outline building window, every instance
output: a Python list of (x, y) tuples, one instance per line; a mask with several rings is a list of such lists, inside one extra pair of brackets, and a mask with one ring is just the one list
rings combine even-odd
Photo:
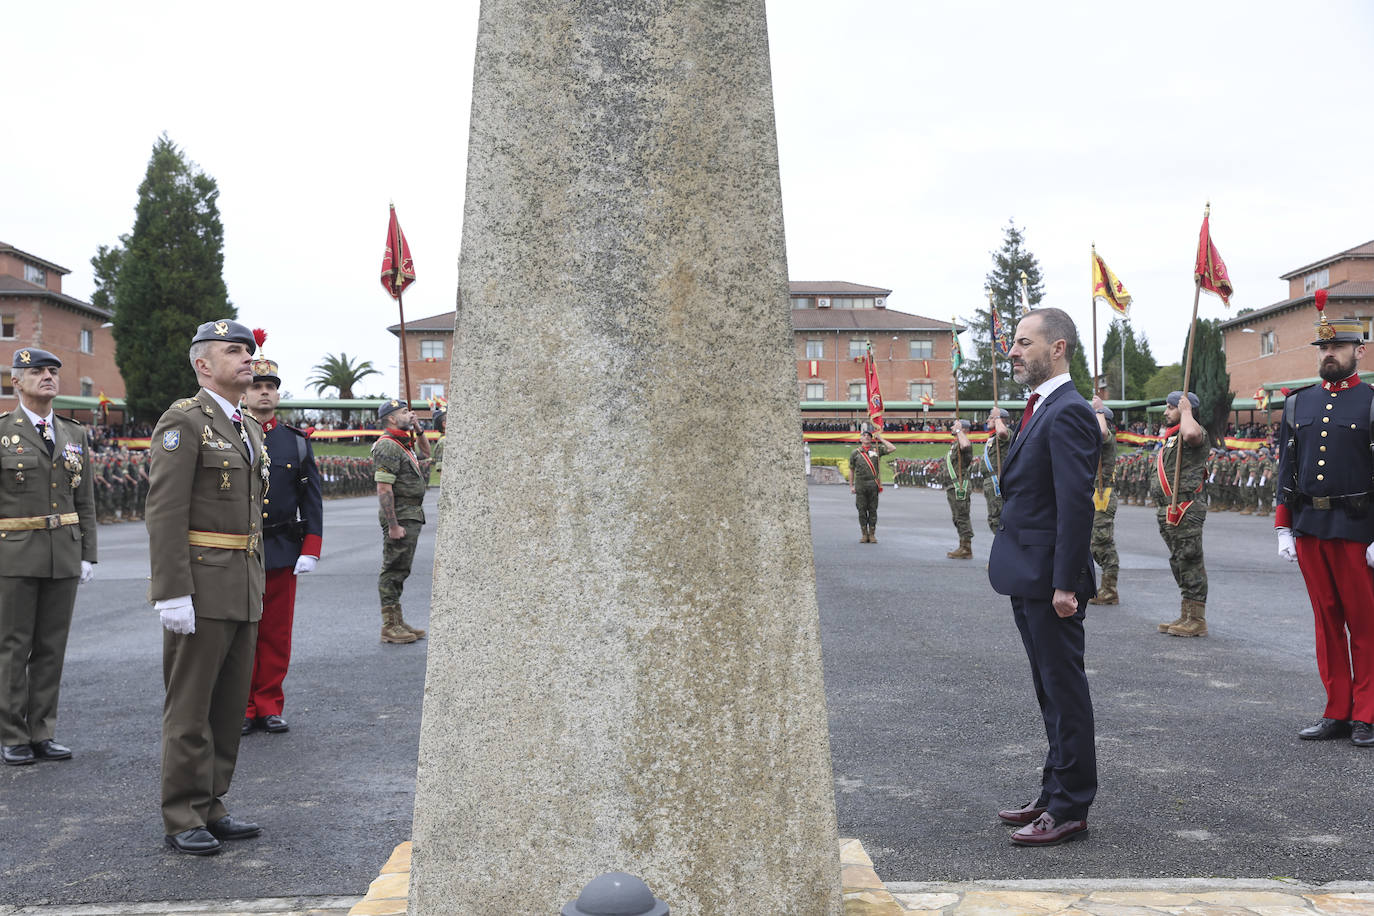
[(909, 355), (910, 359), (920, 359), (927, 360), (932, 358), (933, 354), (933, 341), (929, 340), (911, 340), (909, 346), (910, 346)]
[(1260, 340), (1260, 355), (1265, 356), (1272, 355), (1276, 349), (1276, 339), (1274, 330), (1269, 330), (1261, 333)]
[(428, 400), (444, 396), (444, 385), (437, 383), (421, 383), (419, 387), (419, 395), (421, 400)]
[(93, 384), (93, 380), (86, 377), (80, 378), (80, 395), (83, 397), (90, 397), (94, 395)]
[(806, 340), (806, 359), (824, 359), (824, 340)]
[(444, 342), (441, 340), (420, 340), (420, 355), (422, 359), (430, 359), (436, 360), (444, 358)]
[(855, 402), (864, 402), (867, 400), (866, 393), (866, 386), (864, 382), (861, 381), (857, 382), (850, 382), (848, 386), (848, 400)]
[(12, 376), (8, 367), (0, 368), (0, 396), (9, 397), (13, 397), (15, 393)]
[(798, 309), (810, 309), (813, 305), (813, 299), (810, 297), (791, 297), (791, 308), (795, 310)]
[(84, 328), (80, 330), (80, 339), (79, 348), (82, 353), (89, 354), (93, 354), (93, 332), (89, 329)]
[(1359, 320), (1363, 328), (1363, 336), (1366, 341), (1371, 340), (1371, 331), (1374, 331), (1374, 320), (1369, 317), (1360, 317), (1356, 320)]
[(931, 382), (911, 382), (909, 385), (909, 400), (913, 402), (918, 402), (924, 396), (928, 395), (933, 398), (934, 396), (934, 384)]
[(1329, 269), (1324, 269), (1308, 275), (1304, 279), (1304, 294), (1310, 293), (1317, 289), (1323, 288), (1329, 285)]
[(0, 316), (0, 338), (7, 339), (13, 339), (16, 335), (16, 320), (14, 316), (9, 315)]
[(866, 339), (851, 339), (849, 342), (849, 358), (856, 359), (864, 357), (867, 353), (867, 349), (869, 341)]
[(46, 286), (46, 273), (43, 269), (26, 263), (25, 268), (25, 280), (31, 283), (42, 286)]
[(805, 400), (810, 401), (823, 401), (825, 398), (825, 387), (823, 383), (807, 383), (805, 386)]

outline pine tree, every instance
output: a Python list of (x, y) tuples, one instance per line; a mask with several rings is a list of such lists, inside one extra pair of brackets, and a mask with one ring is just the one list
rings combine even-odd
[[(985, 279), (986, 288), (992, 292), (992, 301), (1009, 337), (1013, 335), (1021, 313), (1020, 296), (1022, 270), (1027, 274), (1027, 298), (1033, 308), (1044, 296), (1040, 267), (1034, 255), (1024, 248), (1024, 233), (1009, 219), (1001, 249), (992, 253), (993, 267)], [(965, 361), (958, 375), (961, 397), (970, 400), (990, 400), (992, 396), (992, 381), (993, 349), (990, 317), (986, 305), (982, 305), (967, 322), (969, 335), (965, 340)], [(1019, 395), (1020, 386), (1011, 379), (1009, 361), (998, 354), (998, 395), (1015, 398)]]
[[(1104, 341), (1101, 363), (1101, 373), (1105, 378), (1109, 399), (1139, 399), (1145, 397), (1145, 387), (1157, 369), (1147, 338), (1143, 334), (1137, 339), (1129, 320), (1114, 319)], [(1126, 373), (1126, 384), (1123, 392), (1121, 371), (1123, 348), (1123, 336)]]
[[(1198, 397), (1201, 405), (1196, 419), (1207, 429), (1210, 441), (1219, 442), (1223, 437), (1236, 395), (1230, 389), (1230, 379), (1222, 346), (1222, 333), (1219, 327), (1220, 321), (1197, 320), (1189, 386)], [(1187, 358), (1187, 342), (1185, 341), (1183, 356), (1185, 366)]]
[(218, 189), (214, 179), (200, 170), (164, 133), (154, 145), (144, 181), (140, 185), (134, 227), (122, 240), (123, 248), (101, 247), (92, 264), (114, 310), (115, 358), (126, 386), (126, 399), (132, 415), (142, 420), (153, 421), (176, 399), (192, 394), (198, 386), (186, 352), (198, 326), (206, 321), (236, 317), (223, 278), (223, 231), (217, 207)]

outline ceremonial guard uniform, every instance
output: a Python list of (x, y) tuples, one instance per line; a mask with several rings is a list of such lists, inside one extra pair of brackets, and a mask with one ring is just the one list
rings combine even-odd
[(1095, 605), (1115, 605), (1119, 603), (1118, 583), (1119, 559), (1114, 540), (1114, 525), (1118, 502), (1115, 486), (1117, 465), (1115, 432), (1112, 425), (1113, 413), (1095, 396), (1093, 403), (1101, 436), (1101, 449), (1093, 496), (1094, 514), (1090, 546), (1094, 561), (1101, 567), (1103, 575), (1096, 596), (1088, 602)]
[(1365, 349), (1361, 324), (1355, 318), (1327, 322), (1323, 316), (1314, 345), (1321, 347), (1322, 384), (1297, 391), (1286, 400), (1280, 429), (1278, 476), (1281, 500), (1276, 516), (1281, 555), (1299, 562), (1315, 615), (1316, 663), (1328, 699), (1320, 721), (1298, 732), (1303, 739), (1318, 740), (1348, 736), (1356, 746), (1374, 747), (1374, 584), (1370, 553), (1374, 555), (1374, 512), (1370, 508), (1374, 463), (1371, 459), (1371, 417), (1374, 413), (1374, 389), (1360, 381), (1355, 365)]
[(960, 540), (959, 546), (947, 553), (947, 558), (966, 559), (972, 558), (971, 542), (973, 538), (970, 509), (970, 474), (972, 462), (972, 446), (964, 431), (970, 426), (967, 420), (956, 420), (955, 437), (944, 460), (947, 499), (953, 523)]
[[(382, 565), (378, 583), (382, 619), (381, 642), (405, 645), (425, 636), (426, 630), (412, 627), (404, 621), (401, 596), (410, 572), (421, 529), (425, 522), (423, 502), (428, 483), (429, 461), (420, 459), (412, 449), (414, 439), (409, 427), (388, 424), (387, 430), (373, 445), (371, 453), (381, 506), (379, 512), (383, 540)], [(413, 416), (400, 400), (392, 399), (382, 404), (378, 411), (379, 419), (385, 420), (394, 413), (413, 421)], [(389, 530), (393, 521), (404, 531), (400, 537), (392, 537)]]
[(162, 415), (151, 438), (152, 458), (146, 520), (151, 562), (150, 597), (163, 620), (164, 700), (161, 785), (162, 811), (167, 843), (179, 851), (200, 855), (218, 852), (221, 840), (255, 836), (261, 829), (230, 816), (222, 800), (235, 768), (264, 592), (263, 503), (269, 473), (260, 424), (235, 406), (251, 379), (254, 335), (238, 322), (223, 320), (201, 324), (190, 349), (202, 388), (196, 395), (176, 402)]
[(872, 435), (866, 430), (861, 433), (859, 448), (852, 450), (849, 460), (851, 492), (855, 494), (861, 532), (861, 543), (876, 543), (876, 527), (879, 496), (882, 490), (881, 481), (881, 458), (895, 451), (895, 446), (882, 437), (881, 429), (877, 431), (876, 445)]
[(275, 410), (279, 397), (280, 380), (277, 362), (262, 357), (253, 363), (254, 382), (244, 403), (261, 423), (269, 462), (269, 486), (262, 515), (266, 573), (263, 612), (258, 629), (251, 684), (242, 727), (244, 734), (259, 726), (269, 733), (284, 733), (290, 729), (283, 717), (284, 703), (283, 681), (289, 669), (295, 601), (298, 575), (312, 572), (321, 554), (323, 515), (321, 477), (306, 432), (276, 420)]
[[(1181, 613), (1176, 620), (1158, 625), (1159, 632), (1175, 636), (1197, 637), (1208, 635), (1205, 614), (1208, 585), (1203, 553), (1203, 530), (1207, 513), (1206, 501), (1200, 498), (1203, 489), (1208, 451), (1205, 436), (1195, 444), (1188, 444), (1183, 427), (1181, 405), (1184, 392), (1174, 391), (1167, 396), (1168, 408), (1180, 411), (1178, 421), (1164, 431), (1165, 445), (1157, 454), (1151, 486), (1151, 496), (1157, 508), (1157, 518), (1161, 536), (1169, 550), (1171, 571), (1181, 591)], [(1176, 507), (1171, 511), (1177, 456), (1181, 448), (1182, 458), (1178, 473)], [(1198, 407), (1197, 395), (1188, 392), (1189, 418)]]
[(51, 413), (51, 401), (57, 394), (57, 372), (62, 363), (52, 354), (32, 347), (16, 351), (12, 364), (21, 405), (0, 415), (0, 741), (5, 765), (71, 758), (72, 750), (53, 741), (63, 665), (78, 583), (89, 581), (98, 554), (91, 454), (83, 425)]

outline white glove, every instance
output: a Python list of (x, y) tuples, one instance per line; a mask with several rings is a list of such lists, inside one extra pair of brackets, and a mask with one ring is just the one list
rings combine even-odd
[(1276, 527), (1278, 542), (1278, 556), (1292, 562), (1296, 562), (1297, 558), (1295, 541), (1290, 529), (1286, 527)]
[(1371, 544), (1366, 551), (1366, 564), (1374, 568), (1374, 544)]
[(79, 580), (79, 584), (84, 585), (93, 579), (94, 575), (94, 564), (88, 561), (81, 560), (81, 571)]
[(306, 555), (301, 555), (296, 562), (293, 572), (294, 575), (300, 575), (310, 573), (315, 570), (318, 558)]
[(187, 635), (195, 633), (195, 613), (191, 596), (185, 596), (177, 598), (155, 601), (154, 608), (160, 612), (160, 618), (163, 625), (168, 631), (176, 634)]

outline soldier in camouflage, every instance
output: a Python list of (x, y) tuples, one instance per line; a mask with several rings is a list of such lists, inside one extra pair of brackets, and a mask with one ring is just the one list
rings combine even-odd
[(1272, 513), (1275, 488), (1276, 465), (1268, 447), (1262, 447), (1258, 449), (1257, 468), (1257, 493), (1258, 507), (1257, 514), (1263, 517), (1267, 517)]
[(1114, 540), (1114, 524), (1118, 502), (1114, 490), (1116, 466), (1116, 442), (1112, 411), (1103, 402), (1100, 396), (1095, 396), (1092, 402), (1101, 438), (1101, 448), (1098, 471), (1093, 494), (1094, 516), (1090, 545), (1092, 556), (1104, 572), (1096, 594), (1088, 603), (1096, 605), (1119, 605), (1118, 583), (1119, 559)]
[[(1170, 566), (1182, 595), (1180, 616), (1174, 621), (1159, 624), (1158, 631), (1174, 636), (1197, 637), (1208, 635), (1205, 613), (1208, 585), (1203, 554), (1203, 529), (1207, 512), (1206, 502), (1199, 497), (1203, 488), (1207, 453), (1206, 432), (1193, 415), (1200, 402), (1195, 394), (1176, 391), (1167, 395), (1165, 445), (1157, 459), (1156, 472), (1151, 484), (1151, 495), (1157, 507), (1157, 519), (1161, 535), (1170, 553)], [(1174, 475), (1180, 449), (1183, 453), (1175, 488)]]
[(986, 428), (990, 434), (985, 444), (983, 459), (984, 473), (983, 492), (987, 510), (987, 517), (990, 530), (995, 537), (1000, 520), (1003, 502), (1000, 490), (1000, 481), (1002, 469), (1002, 462), (1010, 446), (1010, 430), (1008, 424), (1011, 418), (1010, 412), (1002, 408), (994, 408), (990, 413)]
[(855, 495), (861, 531), (861, 543), (877, 543), (875, 535), (879, 497), (881, 490), (881, 458), (895, 451), (895, 446), (884, 438), (880, 429), (876, 431), (876, 444), (874, 434), (865, 429), (860, 436), (860, 444), (849, 456), (849, 482), (851, 493)]
[(973, 557), (971, 546), (973, 535), (970, 513), (970, 473), (972, 462), (972, 445), (966, 433), (971, 427), (970, 421), (958, 419), (954, 427), (955, 437), (945, 458), (945, 488), (953, 524), (960, 538), (960, 546), (946, 553), (948, 558), (969, 559)]
[(385, 425), (384, 432), (371, 449), (383, 538), (382, 570), (378, 578), (382, 620), (381, 642), (392, 644), (409, 644), (424, 636), (426, 631), (411, 626), (404, 620), (400, 601), (405, 582), (410, 572), (421, 529), (425, 521), (423, 502), (429, 476), (429, 455), (426, 440), (414, 435), (415, 417), (410, 407), (400, 400), (391, 399), (379, 406), (378, 415)]

